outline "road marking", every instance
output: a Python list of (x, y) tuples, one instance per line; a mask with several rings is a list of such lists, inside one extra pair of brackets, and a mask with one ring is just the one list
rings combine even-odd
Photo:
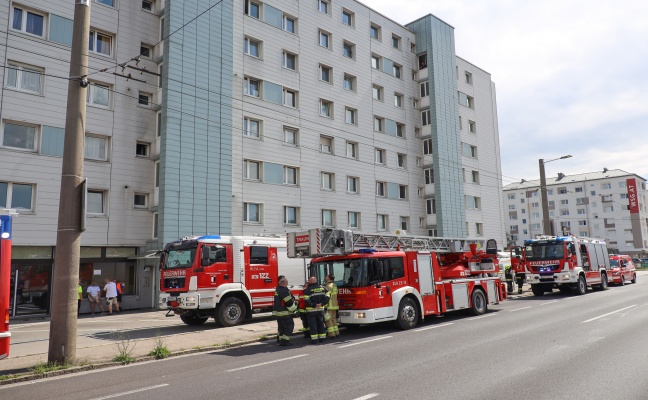
[(452, 325), (454, 323), (444, 323), (444, 324), (432, 326), (427, 327), (423, 328), (416, 329), (413, 331), (418, 332), (423, 331), (431, 329), (434, 329), (446, 326)]
[(468, 321), (472, 320), (481, 319), (494, 316), (498, 314), (491, 313), (491, 314), (482, 315), (480, 316), (472, 317), (465, 319)]
[(232, 369), (228, 370), (225, 371), (227, 372), (233, 372), (246, 369), (270, 364), (284, 361), (298, 358), (306, 356), (308, 356), (308, 354), (300, 354), (302, 355), (298, 355), (290, 357), (274, 360), (256, 364), (246, 366)]
[(114, 394), (98, 398), (92, 399), (93, 400), (101, 400), (113, 398), (127, 395), (145, 391), (159, 388), (164, 387), (170, 385), (168, 384), (161, 384), (159, 385), (155, 385), (129, 391)]
[(373, 393), (363, 396), (359, 397), (352, 400), (365, 400), (373, 398), (379, 396), (379, 394), (377, 393)]
[(552, 300), (554, 301), (550, 301), (545, 303), (539, 304), (539, 306), (542, 306), (550, 304), (557, 302), (559, 301), (557, 300)]
[(581, 322), (584, 323), (588, 323), (605, 317), (616, 313), (621, 312), (628, 309), (636, 307), (638, 305), (632, 305), (627, 307), (626, 307), (600, 316), (583, 321)]
[(514, 312), (527, 309), (532, 308), (532, 306), (528, 306), (526, 307), (519, 308), (517, 309), (509, 310), (509, 312)]
[(363, 341), (357, 342), (352, 343), (341, 346), (340, 346), (337, 348), (342, 348), (349, 347), (357, 345), (371, 342), (385, 339), (393, 337), (391, 336), (382, 336), (384, 337), (380, 337)]

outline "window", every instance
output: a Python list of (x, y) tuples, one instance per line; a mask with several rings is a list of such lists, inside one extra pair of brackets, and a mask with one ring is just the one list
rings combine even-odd
[(283, 67), (294, 71), (297, 69), (297, 55), (286, 51), (283, 52), (282, 65)]
[(416, 109), (418, 108), (418, 104), (419, 104), (417, 99), (412, 99), (412, 106), (415, 110)]
[(399, 168), (403, 168), (406, 169), (407, 167), (406, 156), (405, 154), (397, 153), (397, 164)]
[(283, 18), (283, 24), (282, 26), (284, 31), (295, 34), (296, 32), (296, 19), (290, 16), (284, 15)]
[(333, 102), (327, 100), (321, 99), (320, 100), (320, 116), (326, 117), (329, 118), (333, 118)]
[(14, 6), (11, 14), (12, 20), (11, 25), (12, 29), (38, 36), (43, 37), (44, 35), (45, 16), (25, 9), (21, 7)]
[(359, 184), (358, 186), (358, 184), (359, 178), (355, 177), (347, 177), (347, 192), (350, 193), (358, 193)]
[(581, 187), (575, 187), (575, 192), (580, 193), (578, 192), (583, 192), (583, 188)]
[(396, 136), (399, 137), (403, 137), (405, 132), (405, 125), (400, 123), (397, 123), (396, 126)]
[(431, 198), (426, 200), (426, 211), (428, 215), (432, 215), (436, 214), (436, 205), (435, 198)]
[(379, 132), (383, 132), (384, 120), (383, 118), (379, 117), (374, 117), (374, 131)]
[(345, 74), (344, 77), (343, 86), (345, 90), (355, 91), (356, 85), (356, 79), (353, 75)]
[(258, 19), (260, 18), (260, 6), (258, 3), (248, 0), (247, 0), (245, 4), (245, 13), (249, 16)]
[(42, 77), (43, 69), (9, 61), (6, 71), (6, 86), (20, 90), (35, 93), (42, 93)]
[(382, 100), (383, 96), (383, 89), (382, 87), (377, 85), (373, 85), (372, 88), (372, 98), (375, 100)]
[(407, 230), (409, 225), (409, 217), (401, 216), (400, 219), (400, 229), (405, 230)]
[(465, 82), (468, 84), (472, 85), (473, 81), (472, 76), (472, 74), (466, 71), (465, 72), (464, 76), (465, 78)]
[(621, 188), (625, 188), (626, 186), (626, 182), (621, 181), (619, 182), (618, 183), (618, 187)]
[(466, 209), (480, 209), (481, 207), (481, 201), (480, 197), (479, 197), (468, 195), (465, 196), (466, 205)]
[(290, 167), (286, 166), (284, 168), (284, 181), (283, 183), (287, 185), (298, 185), (298, 169), (294, 167)]
[(343, 44), (343, 55), (348, 58), (354, 59), (355, 55), (355, 45), (349, 42), (344, 41)]
[(422, 158), (420, 157), (416, 157), (416, 165), (417, 167), (421, 167), (422, 165)]
[(358, 159), (358, 143), (351, 142), (347, 142), (346, 147), (346, 157), (354, 159)]
[(576, 200), (576, 204), (586, 204), (586, 198), (577, 198)]
[(140, 106), (149, 107), (149, 103), (150, 105), (152, 95), (147, 93), (140, 92), (138, 98), (138, 105)]
[(563, 187), (564, 188), (558, 188), (558, 194), (567, 194), (567, 189)]
[(299, 208), (297, 207), (289, 206), (285, 206), (283, 207), (284, 213), (284, 218), (283, 223), (286, 225), (298, 225), (299, 223)]
[(474, 106), (473, 101), (473, 97), (469, 96), (462, 92), (459, 92), (459, 104), (469, 108), (473, 108)]
[(475, 223), (475, 228), (477, 237), (478, 236), (482, 236), (483, 234), (483, 224), (481, 223)]
[(136, 157), (140, 157), (145, 158), (149, 157), (149, 153), (150, 145), (149, 143), (137, 142), (136, 145)]
[(479, 172), (477, 171), (471, 171), (471, 182), (474, 183), (479, 184)]
[(377, 40), (381, 40), (380, 38), (381, 30), (380, 26), (373, 24), (371, 24), (370, 29), (370, 37)]
[(562, 199), (560, 202), (561, 205), (567, 205), (568, 203), (568, 199)]
[(611, 183), (605, 183), (603, 184), (602, 185), (602, 189), (611, 189)]
[(84, 158), (88, 160), (92, 160), (107, 161), (108, 139), (104, 137), (90, 136), (86, 135), (84, 143)]
[(399, 199), (405, 200), (407, 197), (407, 186), (405, 185), (399, 185)]
[(31, 126), (6, 122), (5, 121), (2, 138), (2, 146), (25, 150), (36, 151), (38, 141), (37, 132), (38, 128), (35, 126)]
[(88, 214), (103, 215), (105, 214), (105, 192), (98, 190), (88, 190), (86, 200), (87, 198), (86, 209)]
[(513, 205), (509, 205), (508, 208), (510, 210), (515, 210), (516, 208), (514, 204)]
[(360, 213), (358, 212), (348, 212), (348, 227), (357, 229), (360, 228)]
[(377, 228), (379, 231), (383, 231), (388, 230), (388, 215), (382, 214), (378, 214), (377, 217)]
[(578, 210), (577, 208), (577, 213), (578, 215), (582, 215), (586, 214), (585, 209), (583, 209), (579, 208)]
[(421, 112), (421, 122), (423, 126), (431, 125), (429, 124), (431, 123), (430, 116), (430, 110), (426, 110)]
[(403, 95), (398, 93), (395, 93), (394, 96), (394, 105), (397, 107), (402, 108), (403, 100)]
[(353, 125), (357, 124), (356, 123), (356, 115), (357, 111), (353, 109), (347, 107), (346, 109), (345, 107), (345, 123)]
[(342, 14), (342, 21), (345, 25), (353, 27), (354, 25), (354, 13), (346, 9), (343, 9)]
[(333, 210), (324, 210), (326, 209), (322, 210), (322, 226), (327, 227), (334, 227), (335, 225), (335, 211)]
[(142, 10), (153, 12), (154, 10), (154, 5), (152, 0), (142, 0), (141, 6)]
[(284, 127), (284, 143), (287, 143), (293, 145), (298, 145), (298, 130), (293, 128)]
[(419, 88), (420, 86), (420, 97), (423, 98), (429, 96), (429, 84), (427, 81), (425, 82), (420, 83)]
[(33, 210), (33, 199), (34, 185), (29, 184), (6, 182), (0, 181), (0, 208), (6, 208), (29, 211)]
[(87, 89), (86, 101), (88, 105), (98, 106), (101, 107), (108, 108), (110, 104), (110, 86), (100, 84), (91, 82)]
[(323, 13), (331, 15), (330, 14), (330, 5), (329, 1), (325, 0), (318, 0), (318, 10)]
[(432, 139), (427, 139), (423, 140), (423, 154), (425, 155), (429, 155), (433, 154), (432, 141)]
[(400, 49), (401, 38), (396, 35), (392, 35), (392, 47), (398, 49)]
[(474, 121), (470, 121), (469, 119), (468, 124), (468, 129), (470, 133), (476, 133), (476, 123)]
[(244, 40), (244, 53), (247, 55), (258, 58), (260, 57), (261, 42), (247, 37)]
[(424, 177), (425, 183), (426, 185), (430, 184), (434, 184), (434, 169), (432, 168), (428, 168), (424, 170)]
[(330, 44), (331, 34), (321, 30), (319, 32), (319, 45), (326, 48), (330, 48)]
[(151, 47), (146, 45), (143, 45), (143, 43), (140, 47), (140, 56), (144, 57), (145, 58), (152, 58), (152, 55), (153, 51)]
[(384, 165), (385, 157), (385, 150), (381, 149), (376, 149), (375, 152), (375, 163), (378, 164)]
[(155, 162), (154, 183), (156, 189), (159, 188), (160, 184), (160, 162), (159, 160)]
[(94, 0), (97, 2), (108, 6), (113, 7), (115, 6), (115, 0)]
[(397, 64), (393, 64), (392, 71), (393, 76), (397, 78), (401, 78), (401, 76), (402, 66), (401, 66)]
[(110, 56), (112, 55), (112, 36), (100, 32), (94, 31), (90, 31), (89, 42), (89, 51), (99, 54)]
[(133, 204), (134, 208), (147, 208), (148, 204), (148, 194), (140, 193), (135, 193), (133, 199)]
[(467, 157), (474, 158), (478, 157), (477, 156), (477, 150), (476, 146), (470, 145), (466, 143), (463, 143), (463, 155)]
[(283, 91), (283, 100), (284, 106), (287, 106), (293, 108), (297, 108), (297, 92), (293, 90), (284, 88)]
[(259, 80), (252, 78), (248, 77), (244, 77), (244, 94), (250, 96), (256, 97), (260, 97), (260, 91), (261, 83)]
[(244, 160), (244, 179), (259, 181), (260, 179), (260, 162), (248, 160)]
[(333, 138), (325, 136), (320, 136), (320, 151), (324, 153), (327, 153), (332, 154), (333, 152)]
[(381, 59), (379, 56), (373, 55), (372, 54), (371, 61), (372, 68), (380, 70), (381, 63)]
[(507, 197), (509, 200), (514, 200), (516, 196), (514, 195), (516, 194), (508, 194)]
[(427, 53), (423, 53), (418, 56), (418, 64), (419, 70), (427, 68)]
[(320, 64), (319, 68), (320, 72), (320, 80), (326, 82), (331, 83), (332, 73), (332, 68), (324, 65)]
[(533, 230), (537, 230), (540, 229), (540, 223), (535, 223), (534, 224), (533, 223), (531, 227)]
[(247, 223), (261, 223), (261, 204), (256, 203), (252, 203), (244, 202), (244, 212), (243, 221)]
[(607, 212), (612, 212), (614, 211), (613, 206), (604, 206), (604, 210), (602, 211)]
[(334, 189), (334, 173), (322, 172), (321, 175), (321, 189), (326, 190), (333, 191)]
[(244, 130), (243, 132), (244, 136), (258, 138), (260, 137), (261, 129), (261, 121), (246, 117), (244, 119)]
[(386, 183), (384, 182), (376, 182), (376, 196), (381, 197), (385, 197), (385, 189)]

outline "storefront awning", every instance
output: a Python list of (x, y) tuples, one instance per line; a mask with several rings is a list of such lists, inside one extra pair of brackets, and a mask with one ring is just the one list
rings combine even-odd
[(138, 254), (134, 256), (128, 257), (129, 260), (138, 260), (143, 259), (158, 258), (159, 256), (159, 250), (151, 250), (147, 251), (143, 252), (145, 253)]

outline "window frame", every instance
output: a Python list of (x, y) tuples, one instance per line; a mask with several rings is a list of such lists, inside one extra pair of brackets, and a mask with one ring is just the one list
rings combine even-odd
[[(297, 35), (297, 18), (290, 15), (284, 13), (282, 17), (282, 30), (289, 33)], [(292, 21), (293, 30), (292, 31), (288, 29), (287, 28), (288, 24), (287, 23), (288, 19)]]
[[(351, 229), (360, 229), (360, 219), (361, 213), (356, 211), (348, 211), (347, 215), (347, 219), (348, 227)], [(352, 215), (354, 216), (355, 222), (355, 226), (352, 222)]]
[[(140, 8), (144, 11), (152, 13), (155, 13), (155, 4), (154, 0), (142, 0)], [(150, 4), (151, 8), (150, 9), (144, 8), (144, 3), (146, 3)]]
[[(289, 186), (299, 186), (299, 169), (298, 167), (290, 166), (284, 166), (283, 169), (283, 184)], [(293, 174), (291, 177), (290, 171), (292, 170)], [(290, 181), (294, 179), (294, 182)], [(291, 178), (293, 179), (288, 179)]]
[[(148, 207), (148, 193), (139, 192), (135, 192), (133, 195), (133, 208), (136, 209), (147, 209)], [(144, 198), (144, 203), (145, 204), (141, 205), (136, 204), (136, 198), (139, 196)]]
[(377, 214), (376, 225), (376, 227), (377, 231), (388, 231), (389, 229), (388, 214)]
[[(262, 162), (256, 160), (244, 159), (243, 172), (243, 179), (245, 180), (258, 182), (262, 182)], [(254, 171), (255, 169), (257, 177), (251, 177), (250, 171)]]
[[(331, 84), (333, 84), (333, 67), (331, 67), (325, 64), (320, 63), (319, 66), (319, 80), (326, 83)], [(327, 75), (327, 79), (325, 79), (325, 74)]]
[(421, 111), (421, 122), (422, 126), (426, 126), (431, 125), (431, 117), (430, 110), (429, 109)]
[[(249, 16), (252, 18), (259, 20), (261, 19), (261, 6), (259, 2), (254, 1), (250, 0), (246, 0), (245, 5), (245, 15)], [(252, 12), (252, 7), (250, 6), (255, 6), (257, 15), (253, 15)]]
[[(263, 203), (243, 202), (243, 223), (248, 224), (261, 225), (263, 220)], [(250, 219), (250, 206), (256, 206), (257, 208), (256, 213), (258, 218), (255, 220)]]
[(347, 193), (350, 194), (359, 194), (359, 177), (351, 176), (347, 176)]
[[(342, 8), (342, 24), (350, 27), (355, 28), (355, 13), (345, 8)], [(345, 16), (348, 16), (349, 23), (345, 23)]]
[(335, 191), (335, 174), (330, 172), (326, 172), (322, 171), (320, 175), (321, 176), (320, 181), (320, 189), (324, 191)]
[(386, 165), (385, 162), (386, 153), (385, 149), (382, 149), (376, 148), (374, 154), (375, 154), (374, 159), (375, 164), (380, 165)]
[[(379, 41), (381, 41), (381, 26), (374, 23), (370, 23), (370, 38)], [(374, 37), (374, 33), (375, 31), (375, 35)]]
[(107, 200), (106, 191), (99, 189), (88, 189), (87, 193), (87, 197), (90, 197), (90, 194), (99, 194), (101, 197), (101, 208), (102, 206), (101, 212), (90, 211), (90, 203), (91, 205), (90, 199), (86, 200), (86, 214), (90, 216), (106, 216), (108, 207)]
[[(243, 121), (243, 136), (245, 137), (259, 139), (262, 137), (262, 120), (246, 116), (244, 116)], [(256, 134), (249, 134), (249, 132), (253, 132), (251, 128), (255, 122), (256, 124)]]
[[(347, 107), (345, 107), (345, 123), (349, 125), (353, 125), (356, 126), (357, 124), (357, 110), (353, 108)], [(351, 116), (351, 121), (349, 121), (349, 116)]]
[[(249, 36), (244, 36), (244, 54), (253, 58), (262, 59), (262, 41), (256, 39)], [(257, 55), (253, 54), (252, 49), (255, 47)]]
[[(35, 37), (46, 38), (47, 34), (47, 30), (48, 24), (47, 14), (25, 6), (17, 5), (12, 2), (11, 4), (10, 13), (9, 30), (20, 32), (24, 34), (30, 35)], [(27, 32), (27, 18), (30, 13), (34, 15), (40, 16), (42, 19), (42, 27), (41, 25), (42, 34), (40, 35), (29, 32)], [(14, 28), (15, 22), (15, 9), (19, 9), (21, 12), (21, 27), (18, 29)]]
[[(298, 91), (288, 88), (284, 87), (282, 92), (283, 106), (296, 109), (298, 108)], [(293, 101), (291, 102), (294, 104), (288, 104), (287, 101), (287, 95), (291, 96)]]
[[(262, 80), (248, 76), (244, 76), (243, 94), (246, 96), (258, 98), (261, 98), (261, 94)], [(256, 86), (256, 96), (255, 94), (251, 94), (250, 89), (250, 88), (254, 86)]]
[[(31, 94), (43, 95), (43, 92), (45, 75), (45, 68), (35, 66), (11, 60), (7, 60), (7, 65), (4, 82), (5, 87), (9, 89)], [(25, 71), (39, 75), (38, 91), (35, 91), (24, 88), (22, 84)], [(9, 86), (9, 70), (15, 71), (15, 86)]]
[[(325, 48), (329, 50), (332, 50), (332, 34), (329, 32), (322, 29), (318, 29), (318, 45), (323, 48)], [(323, 45), (323, 38), (326, 38), (326, 45)]]
[[(99, 108), (106, 109), (110, 110), (112, 102), (112, 86), (107, 84), (91, 81), (87, 88), (86, 105)], [(100, 88), (107, 91), (108, 97), (106, 105), (95, 102), (95, 93), (96, 88)]]
[(431, 137), (426, 139), (422, 140), (423, 146), (423, 154), (426, 155), (433, 155), (433, 145)]
[[(299, 129), (291, 127), (284, 126), (283, 129), (283, 142), (284, 144), (288, 144), (294, 146), (298, 146), (299, 144)], [(291, 132), (293, 135), (293, 141), (291, 141), (287, 140), (287, 132)]]
[[(88, 51), (93, 54), (100, 55), (100, 56), (114, 58), (114, 51), (115, 35), (99, 30), (95, 29), (91, 29), (89, 33), (91, 39), (89, 39), (89, 47)], [(95, 50), (98, 48), (97, 44), (99, 40), (99, 35), (110, 39), (109, 52), (108, 54)]]
[[(150, 156), (151, 144), (147, 142), (137, 141), (136, 142), (136, 146), (135, 157), (138, 158), (149, 158)], [(139, 154), (138, 149), (139, 145), (146, 149), (145, 155)]]
[[(2, 120), (2, 131), (0, 137), (0, 147), (3, 148), (26, 152), (35, 153), (39, 152), (39, 147), (41, 131), (41, 125), (19, 122), (15, 122), (12, 120)], [(4, 143), (6, 139), (6, 129), (8, 124), (15, 126), (19, 126), (33, 129), (33, 137), (31, 140), (33, 143), (33, 147), (21, 147), (8, 145)], [(25, 144), (31, 142), (27, 135), (24, 139)], [(30, 132), (25, 132), (28, 134)]]
[(328, 100), (320, 98), (319, 101), (319, 115), (326, 118), (333, 119), (334, 117), (334, 105), (333, 101)]
[[(356, 77), (347, 73), (345, 73), (343, 77), (343, 89), (349, 91), (355, 92), (357, 83)], [(347, 80), (349, 83), (350, 88), (346, 86)]]
[[(2, 208), (15, 209), (19, 213), (25, 213), (27, 214), (35, 212), (35, 203), (36, 189), (37, 185), (33, 183), (6, 181), (0, 181), (0, 183), (6, 184), (6, 196), (4, 200), (5, 206), (0, 206)], [(17, 207), (14, 203), (14, 185), (25, 186), (31, 186), (30, 201), (30, 208)]]
[[(329, 209), (322, 209), (321, 218), (322, 226), (325, 227), (335, 227), (336, 223), (336, 221), (335, 210)], [(330, 224), (327, 224), (327, 222), (325, 216), (326, 214), (330, 215)]]
[(331, 15), (331, 9), (332, 5), (330, 1), (328, 0), (318, 0), (317, 5), (317, 10), (322, 13), (326, 15)]
[(391, 47), (396, 49), (401, 50), (401, 42), (402, 38), (400, 36), (393, 34), (392, 33), (392, 38)]
[[(102, 135), (94, 134), (86, 132), (84, 139), (84, 161), (92, 161), (107, 162), (109, 161), (110, 147), (110, 137)], [(87, 146), (89, 142), (90, 144), (89, 138), (100, 140), (104, 141), (104, 148), (103, 155), (99, 155), (98, 157), (90, 156), (87, 153)]]
[(346, 157), (348, 158), (357, 160), (359, 157), (359, 151), (358, 153), (359, 148), (359, 144), (356, 142), (347, 141), (346, 144)]
[(343, 54), (342, 52), (343, 57), (345, 57), (349, 59), (355, 60), (356, 56), (356, 45), (353, 43), (346, 40), (344, 40), (343, 43)]
[[(296, 72), (298, 69), (298, 55), (292, 52), (288, 51), (284, 49), (282, 52), (282, 68)], [(293, 59), (294, 68), (290, 68), (289, 64), (288, 66), (288, 62), (290, 55), (291, 57), (292, 55)]]
[[(300, 219), (299, 210), (300, 208), (296, 206), (283, 206), (283, 225), (286, 225), (295, 226), (300, 224)], [(288, 210), (291, 209), (294, 211), (294, 222), (290, 222), (288, 219)]]

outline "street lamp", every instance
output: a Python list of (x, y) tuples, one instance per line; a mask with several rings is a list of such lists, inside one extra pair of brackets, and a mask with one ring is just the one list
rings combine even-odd
[(547, 163), (558, 160), (570, 158), (573, 157), (570, 155), (566, 155), (561, 157), (545, 161), (544, 159), (539, 159), (540, 181), (540, 185), (542, 208), (542, 215), (543, 235), (554, 235), (553, 228), (549, 216), (547, 193), (545, 173), (545, 169), (544, 165)]

